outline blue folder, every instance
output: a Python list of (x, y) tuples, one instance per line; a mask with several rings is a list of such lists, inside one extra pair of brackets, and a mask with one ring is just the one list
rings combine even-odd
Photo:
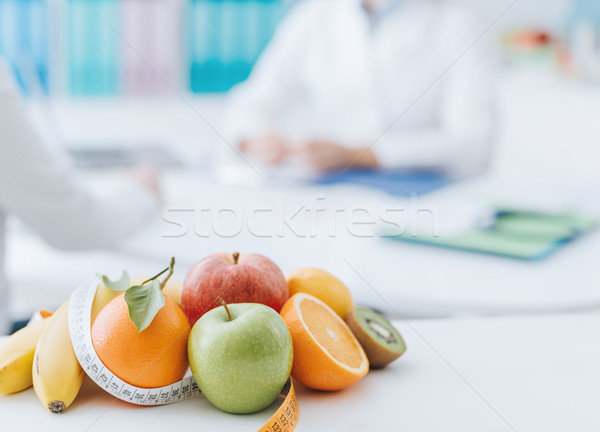
[(406, 172), (379, 170), (354, 170), (343, 173), (332, 173), (323, 175), (312, 181), (315, 183), (327, 185), (333, 184), (346, 183), (360, 185), (381, 190), (392, 195), (406, 197), (413, 195), (419, 195), (434, 191), (450, 184), (451, 180), (441, 174), (429, 172)]

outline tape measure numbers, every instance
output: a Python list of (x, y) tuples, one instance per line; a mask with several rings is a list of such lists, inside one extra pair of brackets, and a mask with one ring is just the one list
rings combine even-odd
[[(202, 394), (192, 375), (168, 386), (157, 388), (142, 388), (131, 385), (121, 380), (105, 367), (95, 352), (91, 337), (91, 311), (98, 284), (94, 283), (87, 286), (80, 286), (71, 295), (69, 307), (69, 329), (73, 347), (76, 356), (81, 366), (86, 373), (96, 384), (115, 397), (130, 403), (148, 406), (169, 404), (198, 397)], [(285, 398), (281, 406), (259, 432), (286, 432), (294, 430), (298, 421), (299, 411), (293, 384), (290, 378), (279, 396)]]
[(290, 378), (279, 396), (285, 397), (285, 400), (276, 412), (270, 419), (258, 432), (286, 432), (294, 430), (298, 422), (299, 408), (297, 402), (296, 396), (291, 378)]

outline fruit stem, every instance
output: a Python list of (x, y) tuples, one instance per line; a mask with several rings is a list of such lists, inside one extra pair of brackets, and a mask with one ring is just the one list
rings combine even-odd
[(145, 284), (154, 280), (158, 277), (160, 276), (169, 270), (169, 268), (165, 268), (165, 269), (161, 271), (161, 272), (150, 278), (141, 283), (140, 285), (145, 285)]
[(166, 283), (173, 273), (174, 270), (175, 258), (171, 256), (171, 260), (169, 266), (154, 276), (146, 280), (139, 285), (143, 285), (156, 279), (168, 271), (169, 273), (165, 278), (160, 284), (161, 291), (164, 287)]
[(217, 297), (217, 299), (225, 309), (229, 319), (229, 321), (232, 321), (232, 316), (229, 309), (227, 304), (221, 297)]
[(64, 402), (60, 401), (53, 401), (48, 404), (48, 408), (50, 412), (57, 414), (62, 414), (66, 409), (67, 408)]
[(169, 272), (162, 282), (160, 282), (160, 286), (161, 292), (172, 275), (174, 271), (175, 259), (175, 257), (171, 257), (171, 259), (168, 270), (169, 270)]
[(239, 252), (235, 252), (232, 254), (233, 260), (233, 265), (238, 264), (238, 261), (240, 254)]

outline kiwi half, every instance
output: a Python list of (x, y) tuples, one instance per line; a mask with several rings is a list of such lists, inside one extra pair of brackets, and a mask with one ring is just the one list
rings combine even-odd
[(372, 310), (361, 307), (356, 307), (346, 318), (346, 322), (362, 346), (366, 353), (371, 367), (378, 368), (383, 367), (390, 363), (402, 355), (406, 350), (406, 345), (401, 335), (389, 321), (380, 314)]

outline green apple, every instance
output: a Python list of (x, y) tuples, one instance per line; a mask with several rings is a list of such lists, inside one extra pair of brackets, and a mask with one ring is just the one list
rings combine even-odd
[(227, 305), (219, 299), (223, 305), (207, 312), (194, 325), (189, 337), (188, 352), (191, 370), (199, 387), (209, 401), (218, 408), (227, 412), (241, 414), (257, 412), (268, 406), (276, 399), (289, 377), (293, 361), (293, 349), (291, 337), (285, 323), (276, 311), (265, 305), (253, 303), (244, 303)]

